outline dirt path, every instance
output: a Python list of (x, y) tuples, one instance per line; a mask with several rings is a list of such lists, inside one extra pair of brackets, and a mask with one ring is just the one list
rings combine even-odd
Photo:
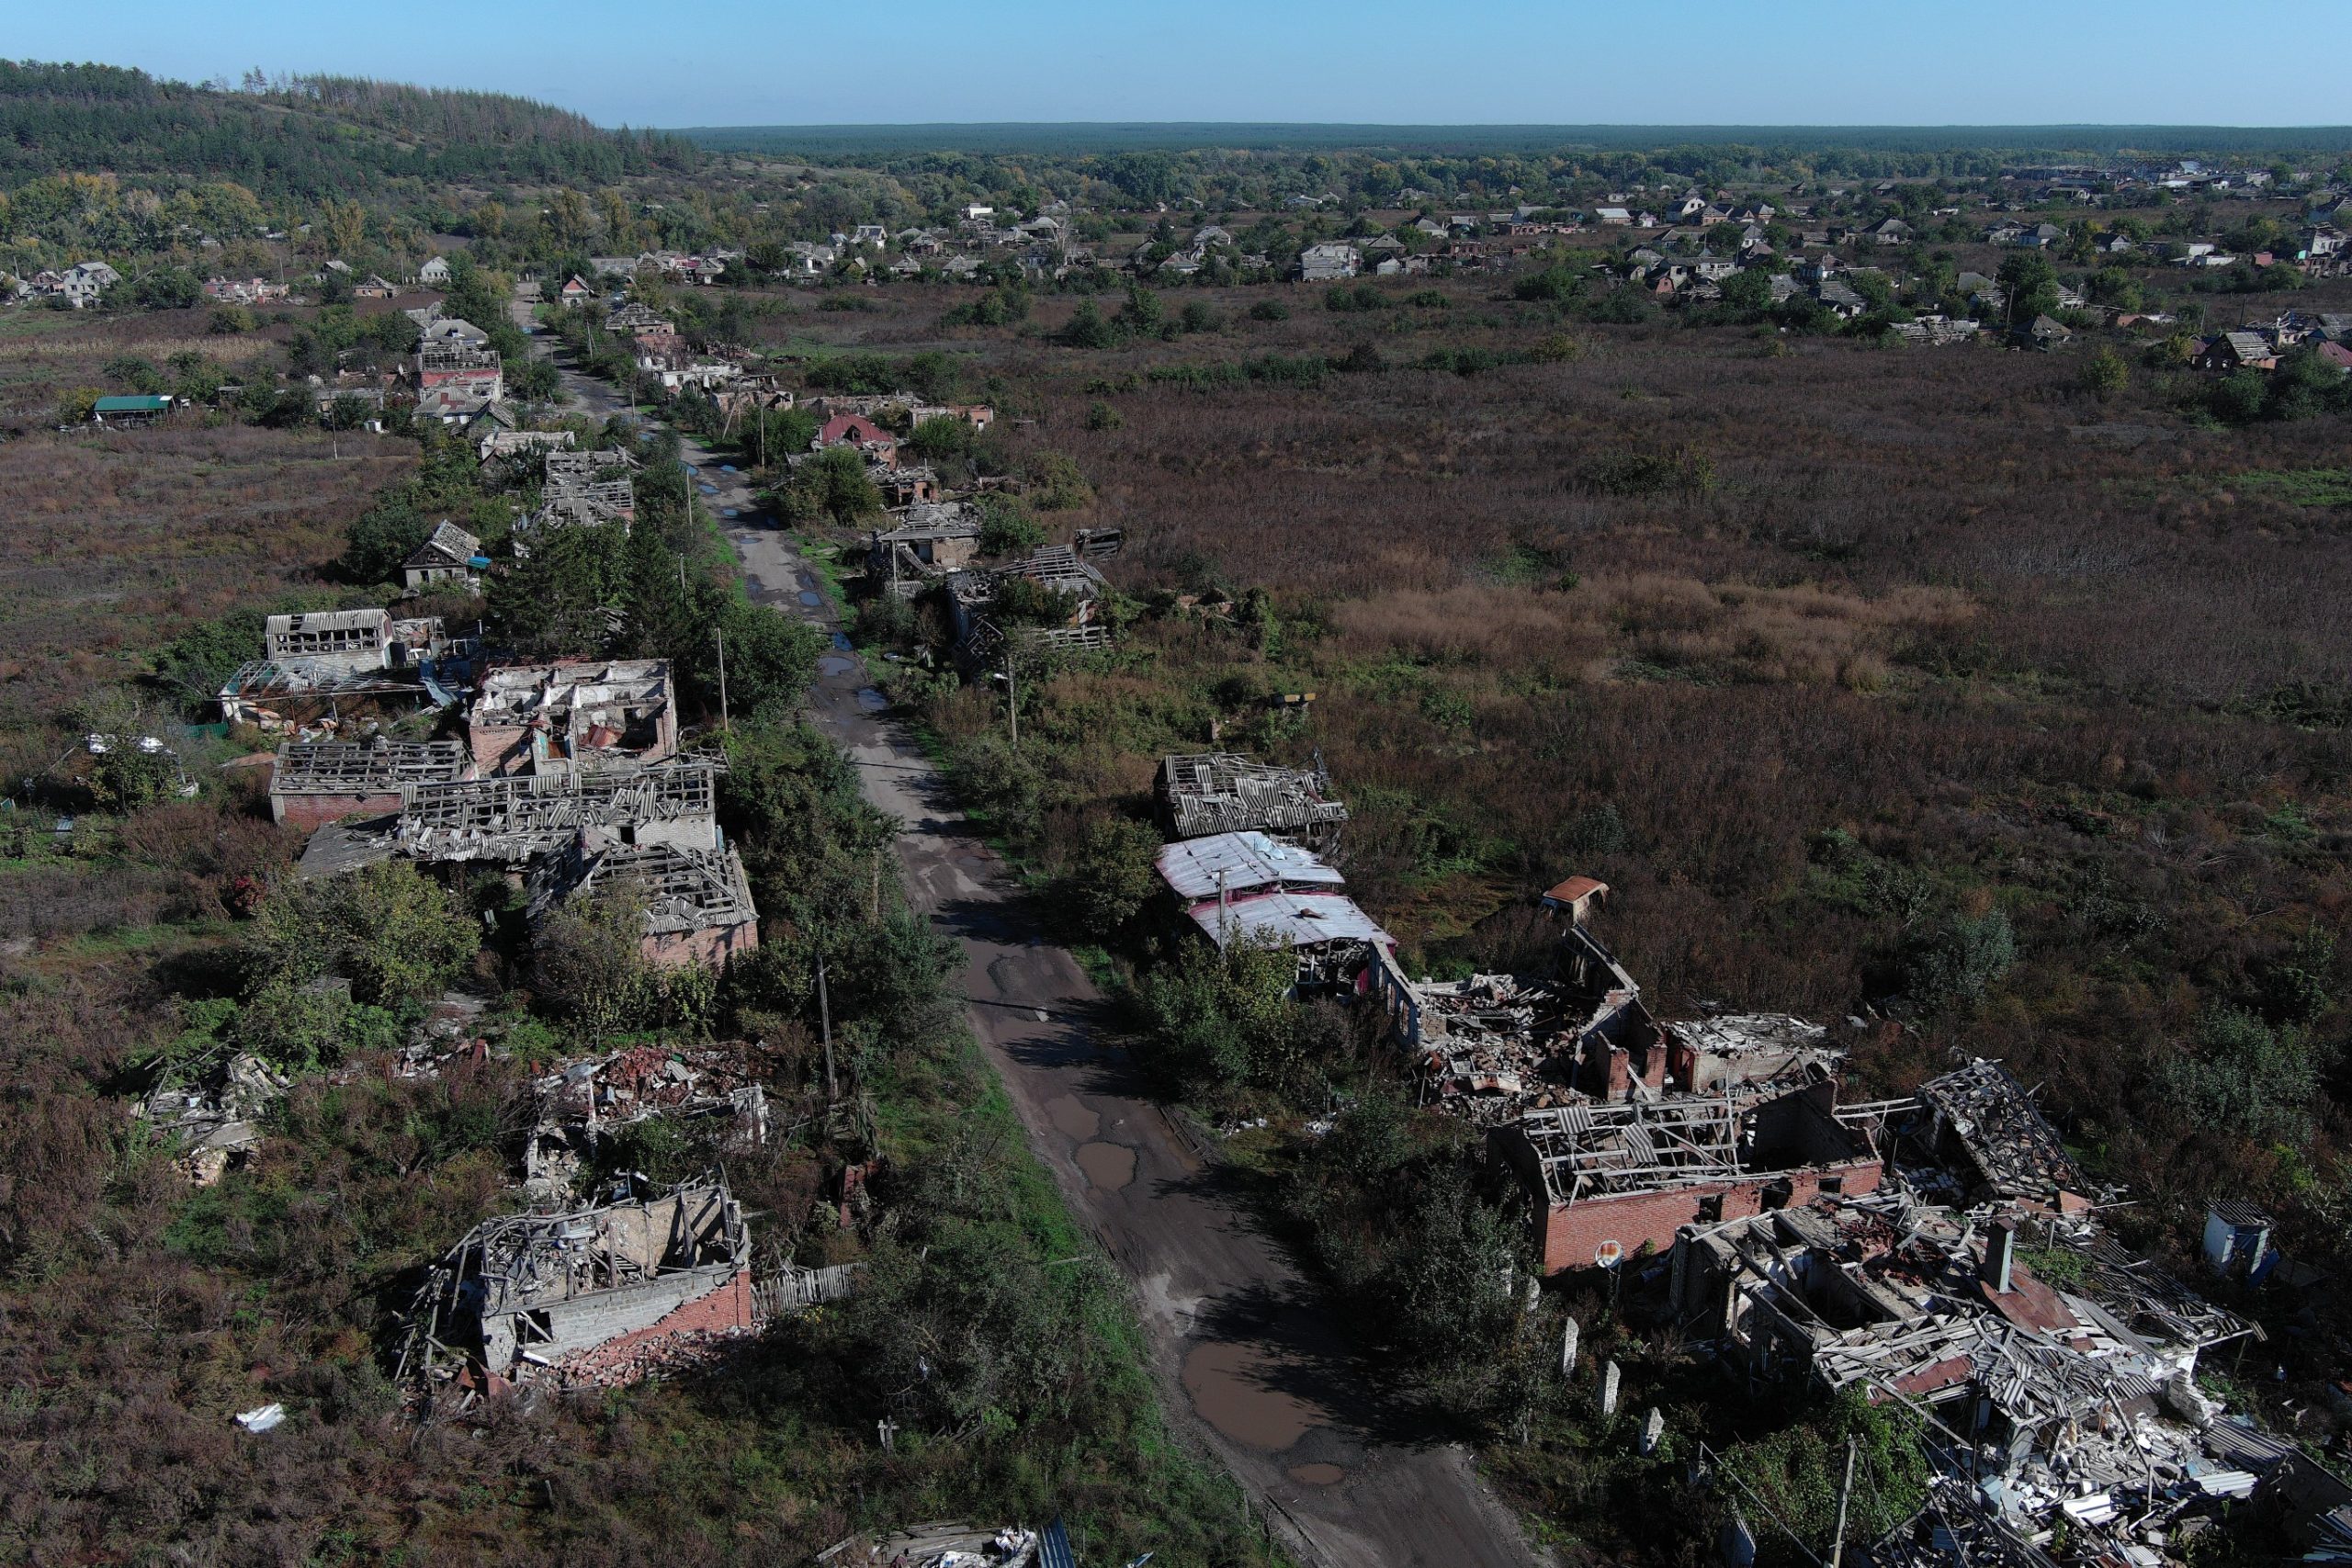
[[(1258, 1232), (1220, 1172), (1145, 1095), (1123, 1053), (1094, 1027), (1103, 1000), (1068, 951), (1046, 942), (1004, 867), (965, 821), (925, 754), (885, 709), (793, 541), (756, 514), (747, 483), (690, 439), (683, 445), (701, 501), (722, 514), (755, 599), (833, 637), (811, 695), (817, 721), (851, 757), (866, 798), (905, 825), (897, 845), (909, 899), (963, 943), (967, 961), (961, 984), (973, 1026), (1013, 1100), (1032, 1144), (1074, 1210), (1133, 1280), (1168, 1405), (1195, 1416), (1206, 1439), (1305, 1562), (1322, 1568), (1508, 1568), (1537, 1562), (1510, 1512), (1487, 1493), (1461, 1446), (1416, 1440), (1409, 1423), (1381, 1406), (1351, 1354), (1283, 1252)], [(612, 393), (566, 374), (567, 387), (617, 408)]]

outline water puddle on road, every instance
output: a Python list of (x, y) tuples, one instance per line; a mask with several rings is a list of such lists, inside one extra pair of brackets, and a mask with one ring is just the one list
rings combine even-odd
[(1302, 1484), (1320, 1487), (1333, 1485), (1345, 1479), (1347, 1472), (1339, 1465), (1322, 1462), (1314, 1462), (1289, 1467), (1285, 1472), (1290, 1479)]
[(803, 590), (797, 595), (800, 604), (812, 607), (821, 605), (822, 602), (821, 594), (812, 590)]
[(1046, 1108), (1053, 1125), (1066, 1135), (1081, 1143), (1094, 1138), (1100, 1131), (1100, 1115), (1069, 1095), (1061, 1095), (1050, 1100)]
[(1291, 1448), (1313, 1427), (1328, 1420), (1328, 1414), (1308, 1401), (1269, 1385), (1269, 1358), (1261, 1347), (1227, 1342), (1209, 1342), (1196, 1346), (1185, 1357), (1181, 1380), (1198, 1414), (1228, 1438), (1263, 1450), (1278, 1452)]
[(888, 709), (888, 702), (877, 690), (870, 687), (862, 689), (856, 694), (859, 705), (866, 711), (878, 713)]
[(1082, 1144), (1076, 1152), (1076, 1160), (1092, 1187), (1104, 1190), (1117, 1190), (1128, 1185), (1134, 1179), (1137, 1154), (1131, 1147), (1105, 1142), (1097, 1141)]
[(832, 656), (820, 658), (819, 668), (820, 674), (830, 677), (846, 676), (854, 672), (856, 666), (854, 659)]
[(853, 643), (846, 633), (837, 631), (832, 634), (832, 643), (835, 648), (847, 653), (853, 649)]

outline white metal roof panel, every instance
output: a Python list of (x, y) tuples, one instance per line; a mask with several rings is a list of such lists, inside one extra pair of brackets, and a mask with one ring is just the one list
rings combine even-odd
[(1244, 830), (1178, 841), (1165, 846), (1157, 859), (1159, 874), (1180, 898), (1191, 902), (1263, 890), (1335, 888), (1344, 886), (1343, 874), (1305, 849), (1279, 841), (1258, 830)]

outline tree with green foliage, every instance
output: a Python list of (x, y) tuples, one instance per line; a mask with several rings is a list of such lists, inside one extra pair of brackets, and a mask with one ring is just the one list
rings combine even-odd
[(1022, 465), (1027, 500), (1038, 510), (1047, 512), (1075, 509), (1091, 502), (1093, 493), (1074, 459), (1062, 453), (1042, 452), (1032, 455)]
[(2015, 251), (2002, 261), (1996, 276), (2007, 299), (2007, 321), (2013, 324), (2029, 322), (2059, 308), (2057, 273), (2047, 256), (2037, 251)]
[(1045, 540), (1045, 531), (1013, 499), (993, 491), (983, 495), (979, 502), (982, 517), (978, 546), (982, 555), (998, 558), (1025, 556), (1035, 551)]
[(272, 889), (253, 923), (248, 943), (248, 976), (258, 987), (279, 983), (305, 983), (328, 975), (346, 978), (355, 1000), (379, 1007), (424, 999), (450, 983), (470, 961), (479, 944), (477, 927), (455, 897), (413, 863), (395, 859), (330, 878), (288, 880)]
[(1155, 866), (1160, 838), (1148, 825), (1121, 817), (1101, 816), (1087, 821), (1057, 883), (1056, 907), (1071, 928), (1090, 942), (1104, 942), (1136, 916), (1160, 886)]
[(606, 649), (612, 640), (614, 619), (623, 607), (631, 560), (628, 536), (618, 523), (578, 525), (549, 531), (534, 540), (527, 558), (490, 579), (487, 594), (490, 623), (500, 642), (531, 657), (554, 657), (586, 654)]
[(1119, 332), (1102, 313), (1092, 299), (1082, 299), (1073, 315), (1055, 335), (1054, 341), (1064, 346), (1085, 349), (1102, 349), (1113, 346), (1119, 341)]
[(2165, 1076), (2166, 1088), (2198, 1121), (2256, 1144), (2304, 1144), (2312, 1134), (2314, 1109), (2322, 1102), (2321, 1062), (2310, 1038), (2300, 1023), (2270, 1024), (2255, 1012), (2236, 1008), (2211, 1010), (2199, 1020), (2193, 1046), (2175, 1060)]
[(2120, 392), (2129, 385), (2130, 372), (2128, 363), (2110, 346), (2102, 346), (2085, 362), (2082, 372), (2082, 381), (2086, 389), (2104, 402)]
[(809, 522), (825, 521), (844, 528), (882, 510), (881, 495), (869, 476), (865, 457), (854, 446), (834, 446), (818, 453), (797, 468), (784, 496), (786, 512), (796, 520)]

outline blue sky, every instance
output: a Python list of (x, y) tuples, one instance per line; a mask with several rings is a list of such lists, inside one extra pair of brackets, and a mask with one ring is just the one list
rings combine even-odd
[(691, 125), (1040, 120), (1213, 120), (1417, 123), (1859, 124), (2129, 123), (2295, 125), (2352, 120), (2338, 66), (2352, 54), (2352, 0), (1986, 0), (1953, 6), (1893, 0), (1688, 0), (1650, 7), (1615, 0), (888, 0), (865, 6), (793, 0), (484, 0), (469, 6), (382, 6), (304, 0), (116, 0), (107, 5), (49, 6), (12, 0), (0, 50), (17, 58), (101, 61), (196, 80), (258, 66), (511, 91), (571, 107), (605, 124)]

